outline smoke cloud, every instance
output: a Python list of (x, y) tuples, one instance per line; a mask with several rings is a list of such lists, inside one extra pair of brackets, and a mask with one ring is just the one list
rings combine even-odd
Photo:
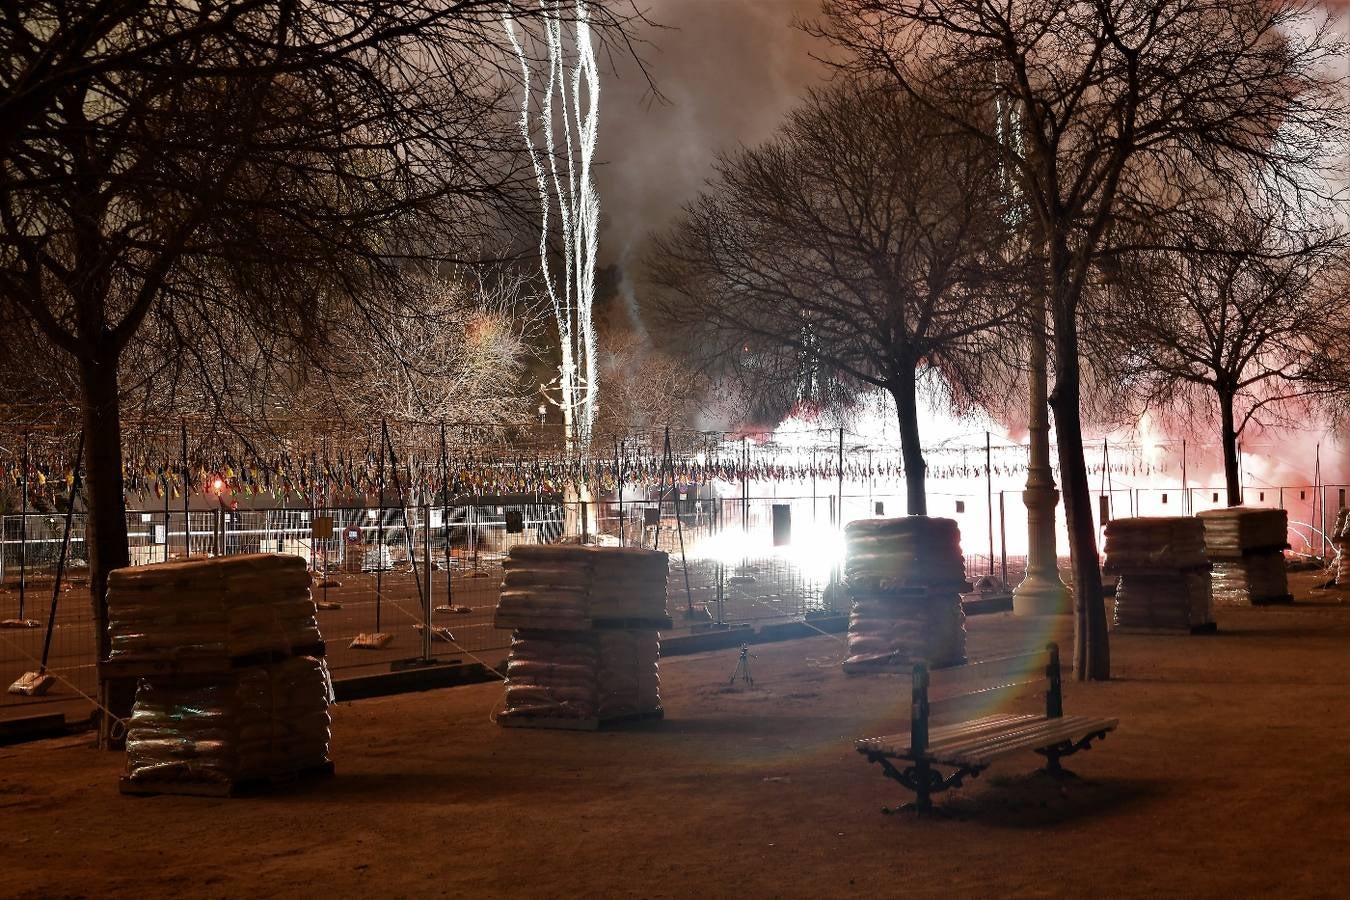
[(666, 102), (653, 98), (643, 74), (629, 61), (616, 58), (617, 72), (607, 72), (602, 87), (598, 182), (604, 219), (600, 250), (606, 263), (634, 264), (650, 234), (670, 226), (684, 204), (694, 198), (712, 172), (712, 163), (719, 152), (768, 139), (808, 86), (823, 81), (830, 73), (810, 55), (826, 48), (791, 26), (794, 17), (810, 17), (819, 10), (819, 0), (655, 0), (645, 5), (651, 19), (664, 28), (648, 30), (644, 35), (651, 43), (642, 50), (647, 66)]

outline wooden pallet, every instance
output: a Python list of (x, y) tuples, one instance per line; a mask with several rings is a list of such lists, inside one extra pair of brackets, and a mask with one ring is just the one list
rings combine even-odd
[(592, 619), (592, 630), (668, 630), (673, 628), (673, 619), (667, 615), (659, 617), (596, 617)]
[(162, 658), (102, 660), (98, 666), (100, 676), (107, 678), (131, 678), (166, 675), (214, 675), (227, 674), (238, 669), (261, 665), (277, 664), (293, 657), (304, 656), (323, 658), (327, 652), (323, 640), (313, 644), (296, 647), (290, 650), (275, 650), (230, 657), (218, 656), (185, 657), (176, 659)]
[(652, 711), (605, 719), (591, 718), (575, 718), (532, 716), (512, 716), (502, 715), (497, 718), (497, 724), (505, 727), (587, 731), (595, 731), (645, 721), (655, 721), (664, 719), (664, 710), (660, 708)]
[(1218, 632), (1216, 622), (1207, 622), (1183, 628), (1158, 628), (1135, 626), (1113, 626), (1112, 633), (1149, 635), (1186, 635), (1213, 634)]
[(119, 790), (121, 794), (137, 796), (172, 795), (214, 797), (236, 797), (319, 780), (332, 777), (335, 771), (334, 764), (330, 761), (316, 766), (284, 773), (227, 781), (200, 781), (143, 779), (134, 781), (128, 776), (122, 776), (119, 780)]
[(1294, 598), (1292, 594), (1285, 594), (1266, 597), (1254, 597), (1250, 600), (1252, 606), (1289, 605), (1294, 603)]
[(1290, 544), (1285, 543), (1257, 547), (1245, 548), (1237, 550), (1229, 549), (1207, 549), (1207, 555), (1210, 560), (1218, 562), (1239, 562), (1250, 557), (1257, 556), (1273, 555), (1292, 548)]
[(962, 599), (962, 608), (966, 615), (974, 615), (1004, 612), (1012, 612), (1014, 596), (1009, 592), (1001, 593), (979, 594), (964, 595)]

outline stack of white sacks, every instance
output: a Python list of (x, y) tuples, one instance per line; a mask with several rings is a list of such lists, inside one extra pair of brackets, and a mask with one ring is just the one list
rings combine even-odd
[(1210, 565), (1206, 555), (1203, 524), (1192, 516), (1114, 519), (1106, 527), (1104, 573), (1118, 577), (1115, 601), (1114, 625), (1119, 629), (1162, 630), (1188, 632), (1212, 627)]
[(846, 672), (857, 673), (911, 665), (921, 659), (936, 667), (961, 664), (965, 661), (965, 617), (959, 596), (972, 586), (966, 581), (957, 522), (948, 519), (913, 516), (904, 518), (857, 520), (846, 525), (846, 580), (852, 604), (848, 634), (849, 655), (843, 665)]
[(662, 552), (625, 548), (599, 548), (576, 545), (521, 545), (513, 548), (504, 566), (504, 582), (494, 624), (514, 629), (507, 669), (506, 709), (501, 715), (508, 720), (580, 720), (597, 722), (659, 713), (659, 629), (671, 625), (666, 610), (668, 555)]
[(321, 642), (307, 568), (302, 558), (277, 554), (254, 554), (165, 563), (119, 569), (110, 574), (108, 599), (111, 661), (209, 660), (308, 649)]
[(301, 655), (266, 665), (253, 665), (218, 676), (147, 676), (140, 680), (127, 733), (127, 774), (130, 782), (234, 782), (314, 769), (327, 763), (332, 722), (327, 709), (332, 700), (331, 687), (323, 659)]
[(1291, 602), (1283, 551), (1288, 548), (1287, 538), (1288, 518), (1283, 509), (1233, 507), (1206, 511), (1198, 514), (1204, 525), (1207, 554), (1214, 565), (1213, 586), (1215, 600), (1231, 605), (1260, 605)]
[(313, 769), (328, 764), (332, 691), (304, 560), (292, 556), (256, 554), (121, 569), (111, 573), (107, 594), (111, 636), (110, 671), (140, 678), (127, 734), (127, 780), (131, 783), (228, 783)]

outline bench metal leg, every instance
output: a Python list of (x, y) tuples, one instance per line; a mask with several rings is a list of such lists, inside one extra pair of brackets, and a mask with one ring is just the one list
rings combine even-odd
[(1060, 761), (1062, 757), (1072, 755), (1080, 751), (1090, 750), (1092, 741), (1105, 739), (1107, 731), (1097, 731), (1087, 735), (1077, 741), (1064, 741), (1048, 747), (1035, 749), (1035, 752), (1046, 757), (1046, 764), (1043, 770), (1049, 776), (1060, 779), (1068, 779), (1077, 777), (1074, 773), (1062, 767)]
[(977, 777), (983, 767), (961, 767), (944, 777), (929, 760), (916, 760), (902, 770), (895, 767), (887, 757), (879, 754), (867, 753), (869, 761), (877, 763), (882, 767), (885, 776), (900, 783), (915, 793), (915, 801), (896, 807), (883, 807), (882, 812), (889, 815), (905, 811), (913, 811), (921, 815), (927, 815), (935, 812), (931, 799), (933, 794), (960, 787), (966, 777)]

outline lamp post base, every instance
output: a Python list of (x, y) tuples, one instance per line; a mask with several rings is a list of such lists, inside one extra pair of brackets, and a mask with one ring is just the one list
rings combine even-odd
[(1049, 572), (1038, 572), (1028, 571), (1026, 578), (1013, 592), (1013, 613), (1020, 616), (1071, 615), (1073, 611), (1071, 593), (1060, 580), (1056, 570)]

